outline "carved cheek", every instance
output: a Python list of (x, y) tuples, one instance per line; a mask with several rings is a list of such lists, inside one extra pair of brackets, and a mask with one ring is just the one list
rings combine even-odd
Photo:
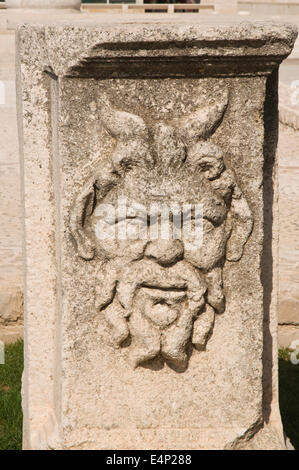
[(189, 250), (185, 248), (185, 254), (184, 258), (194, 266), (201, 269), (208, 270), (212, 268), (223, 258), (225, 254), (226, 240), (227, 238), (225, 230), (225, 225), (224, 223), (220, 226), (214, 228), (208, 232), (204, 231), (203, 235), (202, 246), (197, 250)]
[(132, 230), (132, 224), (130, 220), (125, 220), (117, 223), (113, 220), (106, 217), (106, 219), (98, 220), (94, 225), (94, 231), (96, 243), (96, 251), (99, 256), (103, 256), (109, 259), (119, 257), (123, 258), (124, 257), (130, 260), (134, 260), (141, 257), (145, 248), (147, 241), (147, 235), (145, 231), (140, 231)]
[(101, 240), (97, 242), (97, 246), (96, 250), (98, 254), (108, 258), (109, 259), (120, 257), (122, 258), (126, 258), (131, 261), (141, 258), (143, 254), (145, 247), (147, 243), (147, 240), (135, 240), (137, 241), (129, 240)]
[(97, 255), (102, 256), (109, 259), (115, 258), (115, 253), (117, 252), (117, 248), (118, 248), (116, 240), (112, 239), (110, 240), (106, 239), (108, 240), (96, 240), (96, 251)]

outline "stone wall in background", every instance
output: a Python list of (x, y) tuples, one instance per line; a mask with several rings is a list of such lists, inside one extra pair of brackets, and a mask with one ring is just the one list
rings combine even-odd
[(279, 345), (285, 347), (289, 347), (293, 341), (299, 341), (299, 234), (299, 211), (298, 207), (299, 197), (299, 163), (298, 159), (299, 149), (299, 132), (289, 127), (281, 126), (278, 150), (279, 154), (279, 205), (280, 269), (279, 302)]
[(5, 3), (7, 8), (16, 9), (74, 9), (80, 9), (81, 4), (81, 0), (6, 0)]
[(3, 29), (0, 33), (0, 138), (1, 145), (0, 154), (0, 212), (1, 216), (0, 239), (0, 340), (13, 341), (22, 333), (23, 311), (23, 287), (22, 264), (21, 212), (20, 193), (20, 170), (18, 150), (18, 141), (15, 94), (15, 33)]

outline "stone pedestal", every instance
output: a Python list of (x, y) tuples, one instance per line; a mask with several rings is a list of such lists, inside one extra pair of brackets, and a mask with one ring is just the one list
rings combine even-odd
[(23, 382), (24, 448), (45, 449), (281, 449), (285, 447), (278, 403), (277, 380), (277, 206), (275, 153), (277, 138), (277, 72), (280, 62), (290, 53), (296, 36), (294, 26), (259, 22), (222, 23), (186, 17), (152, 23), (146, 14), (134, 22), (106, 16), (96, 27), (86, 22), (48, 26), (22, 26), (18, 32), (18, 97), (24, 207), (25, 281), (25, 370)]

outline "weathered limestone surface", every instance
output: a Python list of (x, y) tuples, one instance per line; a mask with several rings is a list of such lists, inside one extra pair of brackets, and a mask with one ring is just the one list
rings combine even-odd
[[(23, 384), (24, 448), (108, 449), (217, 449), (230, 448), (281, 449), (285, 447), (277, 400), (277, 205), (275, 156), (277, 139), (277, 67), (290, 52), (297, 34), (293, 26), (260, 22), (201, 23), (199, 19), (154, 21), (144, 17), (132, 24), (129, 18), (98, 25), (82, 21), (60, 26), (24, 26), (18, 30), (18, 89), (24, 201), (26, 362)], [(102, 233), (125, 221), (134, 232), (137, 207), (166, 202), (170, 204), (203, 204), (203, 245), (194, 250), (194, 239), (149, 239), (146, 221), (144, 239), (105, 239)], [(113, 222), (111, 216), (121, 197), (136, 205), (132, 213)], [(103, 214), (101, 204), (110, 204), (110, 212)]]

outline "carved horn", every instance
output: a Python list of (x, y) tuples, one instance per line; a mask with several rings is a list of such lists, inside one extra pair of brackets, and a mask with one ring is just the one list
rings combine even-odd
[(113, 165), (116, 171), (120, 171), (122, 167), (129, 167), (133, 165), (141, 165), (147, 162), (152, 165), (153, 161), (149, 151), (148, 138), (149, 138), (147, 126), (141, 117), (130, 113), (116, 110), (112, 108), (108, 100), (104, 98), (100, 101), (101, 113), (101, 121), (104, 127), (111, 136), (117, 140), (117, 143), (112, 156)]
[(220, 124), (227, 108), (229, 96), (228, 90), (223, 91), (222, 99), (212, 106), (207, 106), (198, 110), (196, 113), (181, 120), (178, 126), (179, 135), (187, 147), (202, 139), (206, 139), (212, 135)]

